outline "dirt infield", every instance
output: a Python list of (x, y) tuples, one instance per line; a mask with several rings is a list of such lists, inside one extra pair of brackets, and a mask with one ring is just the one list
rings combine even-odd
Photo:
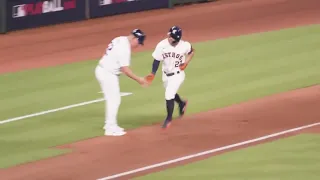
[[(245, 103), (194, 115), (175, 122), (169, 131), (161, 131), (159, 125), (140, 128), (129, 131), (127, 136), (120, 137), (100, 137), (63, 146), (58, 148), (70, 148), (75, 151), (69, 154), (22, 165), (0, 171), (0, 178), (8, 180), (33, 180), (37, 179), (56, 180), (68, 180), (73, 179), (84, 180), (100, 178), (165, 161), (211, 149), (228, 145), (289, 129), (318, 122), (320, 118), (320, 113), (317, 107), (320, 107), (320, 85)], [(278, 29), (316, 23), (320, 23), (320, 0), (225, 0), (217, 3), (203, 4), (177, 8), (176, 10), (160, 10), (98, 19), (31, 30), (15, 32), (5, 36), (1, 36), (0, 47), (0, 53), (2, 57), (0, 61), (0, 72), (4, 73), (26, 69), (50, 66), (82, 60), (99, 58), (102, 54), (106, 45), (113, 37), (123, 33), (127, 33), (137, 27), (145, 30), (148, 35), (145, 49), (154, 48), (155, 43), (164, 36), (169, 27), (176, 23), (185, 30), (185, 39), (195, 42), (231, 36)], [(209, 157), (207, 155), (171, 165), (134, 174), (117, 179), (126, 179), (184, 163)], [(316, 127), (304, 132), (318, 133), (320, 128)], [(292, 135), (298, 132), (285, 135)]]

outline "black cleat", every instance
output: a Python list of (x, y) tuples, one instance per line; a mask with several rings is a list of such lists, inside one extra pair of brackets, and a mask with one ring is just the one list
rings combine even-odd
[(164, 129), (166, 129), (170, 127), (171, 123), (172, 120), (168, 120), (166, 119), (163, 124), (162, 127)]
[(188, 100), (187, 100), (185, 101), (184, 101), (182, 105), (179, 106), (179, 111), (180, 117), (183, 117), (186, 111), (187, 106), (188, 104)]

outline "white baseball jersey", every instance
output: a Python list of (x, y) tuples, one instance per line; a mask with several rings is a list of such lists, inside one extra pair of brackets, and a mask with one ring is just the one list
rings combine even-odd
[(130, 65), (131, 57), (131, 50), (130, 43), (127, 37), (125, 36), (120, 36), (113, 39), (106, 49), (105, 53), (101, 59), (99, 63), (103, 68), (112, 73), (117, 74), (121, 74), (120, 68), (124, 66), (128, 66)]
[(161, 61), (163, 61), (162, 65), (162, 69), (165, 73), (169, 73), (178, 71), (179, 70), (179, 65), (185, 62), (185, 58), (187, 54), (191, 51), (191, 45), (189, 42), (181, 40), (179, 42), (175, 47), (171, 45), (170, 44), (167, 38), (158, 43), (152, 55), (154, 59)]

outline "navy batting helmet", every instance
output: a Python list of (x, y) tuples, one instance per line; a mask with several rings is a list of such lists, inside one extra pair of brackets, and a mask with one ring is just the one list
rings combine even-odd
[(182, 37), (182, 30), (181, 28), (177, 26), (174, 26), (170, 28), (168, 34), (169, 36), (170, 34), (170, 38), (171, 37), (176, 41), (173, 43), (179, 42)]
[(132, 32), (132, 33), (138, 40), (139, 44), (144, 45), (144, 43), (146, 36), (142, 30), (138, 29), (134, 29)]

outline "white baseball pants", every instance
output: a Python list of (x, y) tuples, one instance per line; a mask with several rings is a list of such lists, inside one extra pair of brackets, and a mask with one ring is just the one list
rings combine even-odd
[(165, 90), (165, 98), (166, 100), (170, 100), (175, 98), (175, 95), (178, 91), (183, 82), (184, 82), (185, 78), (185, 73), (184, 71), (180, 71), (177, 75), (177, 73), (171, 76), (167, 76), (163, 71), (162, 78), (163, 83)]
[(111, 128), (115, 126), (118, 126), (117, 121), (118, 110), (121, 103), (120, 89), (119, 80), (119, 76), (111, 73), (104, 69), (100, 66), (98, 65), (95, 70), (95, 76), (99, 83), (105, 98), (105, 123), (106, 127), (110, 127)]

